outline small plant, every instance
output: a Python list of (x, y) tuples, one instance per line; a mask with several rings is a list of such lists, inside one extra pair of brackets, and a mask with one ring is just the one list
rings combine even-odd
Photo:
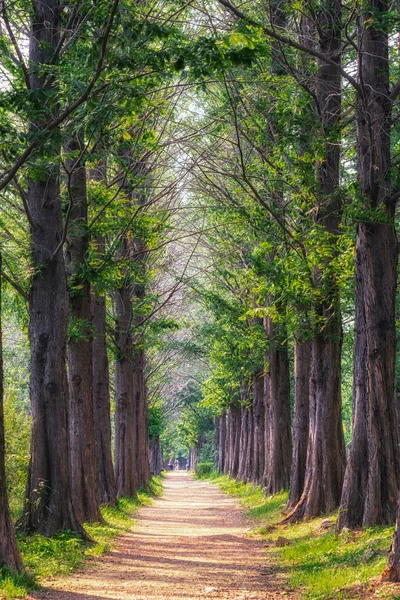
[(0, 598), (5, 598), (9, 599), (26, 597), (25, 596), (28, 590), (36, 589), (35, 583), (33, 579), (25, 570), (20, 573), (16, 573), (4, 568), (0, 570)]
[(215, 471), (215, 467), (214, 463), (210, 462), (199, 462), (196, 467), (195, 472), (197, 477), (200, 478), (204, 478), (208, 477)]

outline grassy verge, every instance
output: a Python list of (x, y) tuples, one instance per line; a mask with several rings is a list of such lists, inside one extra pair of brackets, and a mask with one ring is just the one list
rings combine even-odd
[[(237, 482), (229, 477), (213, 474), (206, 479), (217, 484), (223, 491), (239, 498), (241, 503), (247, 510), (248, 515), (254, 519), (255, 528), (252, 535), (260, 536), (265, 541), (268, 561), (289, 570), (289, 582), (294, 589), (298, 590), (302, 598), (310, 600), (334, 600), (364, 598), (386, 598), (400, 600), (400, 587), (378, 584), (381, 573), (386, 565), (394, 527), (376, 527), (367, 529), (361, 532), (347, 532), (337, 535), (334, 527), (329, 530), (322, 529), (321, 524), (327, 516), (292, 525), (276, 525), (281, 520), (287, 499), (287, 494), (283, 493), (267, 498), (260, 487)], [(277, 547), (275, 542), (279, 536), (284, 537), (287, 541), (285, 546)], [(338, 514), (327, 517), (334, 523)]]
[(152, 503), (152, 497), (160, 495), (162, 491), (162, 477), (153, 477), (150, 483), (150, 490), (140, 490), (137, 498), (124, 498), (119, 500), (115, 508), (107, 506), (100, 509), (105, 522), (101, 524), (86, 524), (85, 529), (96, 542), (96, 544), (90, 544), (83, 542), (81, 538), (70, 532), (63, 532), (51, 538), (47, 538), (39, 535), (24, 536), (18, 535), (18, 542), (25, 566), (29, 574), (14, 575), (4, 570), (0, 572), (0, 599), (23, 598), (29, 590), (36, 588), (42, 580), (59, 575), (67, 575), (79, 567), (86, 561), (102, 555), (110, 550), (116, 537), (130, 529), (133, 524), (133, 514), (141, 505), (148, 505)]

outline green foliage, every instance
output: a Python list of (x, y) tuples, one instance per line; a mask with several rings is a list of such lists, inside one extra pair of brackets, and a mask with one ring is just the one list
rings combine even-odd
[(164, 418), (162, 402), (161, 400), (152, 401), (148, 409), (148, 425), (149, 435), (150, 441), (155, 438), (160, 437), (164, 429), (165, 425), (165, 418)]
[(200, 479), (209, 477), (215, 469), (215, 466), (213, 462), (198, 462), (195, 471), (196, 476)]
[(29, 461), (30, 431), (31, 419), (27, 411), (17, 398), (16, 393), (8, 389), (4, 399), (5, 433), (6, 444), (5, 453), (6, 471), (8, 494), (11, 513), (13, 519), (19, 518), (23, 505)]
[(17, 573), (9, 571), (4, 568), (0, 570), (0, 598), (5, 599), (24, 598), (28, 591), (35, 589), (37, 587), (34, 580), (29, 573), (25, 572)]
[(199, 450), (198, 455), (198, 462), (209, 462), (214, 463), (214, 454), (215, 450), (214, 443), (214, 429), (208, 429), (208, 431), (203, 432), (202, 439), (202, 444)]

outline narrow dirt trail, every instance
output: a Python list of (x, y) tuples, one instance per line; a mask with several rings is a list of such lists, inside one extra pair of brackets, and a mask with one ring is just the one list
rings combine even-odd
[(217, 487), (208, 483), (194, 480), (184, 472), (169, 473), (165, 481), (163, 497), (155, 500), (152, 506), (140, 508), (133, 530), (122, 536), (114, 550), (84, 571), (62, 579), (56, 579), (48, 583), (46, 588), (33, 597), (48, 600), (195, 600), (203, 598), (238, 600), (247, 599), (273, 599), (286, 597), (295, 598), (285, 585), (283, 574), (279, 569), (266, 565), (262, 543), (247, 536), (250, 526), (236, 500), (223, 494)]

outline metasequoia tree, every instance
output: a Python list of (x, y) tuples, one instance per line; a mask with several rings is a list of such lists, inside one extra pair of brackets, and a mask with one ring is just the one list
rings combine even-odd
[(294, 411), (292, 431), (292, 461), (288, 505), (289, 509), (293, 507), (297, 504), (301, 497), (303, 492), (305, 479), (309, 430), (309, 392), (312, 349), (312, 345), (311, 341), (296, 341), (294, 348)]
[[(309, 439), (304, 487), (301, 499), (287, 518), (292, 520), (313, 516), (333, 510), (340, 502), (345, 462), (345, 452), (341, 413), (341, 345), (342, 329), (339, 302), (339, 293), (335, 280), (335, 274), (330, 272), (328, 260), (321, 265), (314, 265), (313, 280), (317, 296), (314, 306), (316, 325), (311, 345), (309, 428)], [(341, 117), (341, 77), (337, 66), (320, 59), (315, 80), (315, 92), (320, 116), (325, 156), (317, 164), (317, 208), (315, 220), (317, 227), (322, 228), (328, 243), (334, 245), (339, 232), (342, 202), (339, 189), (339, 170), (340, 148), (338, 133)], [(340, 0), (320, 5), (315, 26), (319, 33), (318, 41), (320, 52), (340, 65), (342, 18), (342, 10)], [(321, 286), (330, 290), (319, 293)]]
[(65, 148), (67, 155), (65, 165), (69, 205), (67, 242), (65, 251), (67, 271), (69, 277), (70, 311), (71, 329), (68, 346), (68, 367), (70, 402), (70, 428), (73, 502), (76, 513), (81, 522), (101, 521), (101, 516), (98, 502), (93, 404), (92, 389), (93, 382), (92, 373), (92, 335), (90, 301), (90, 283), (84, 273), (89, 248), (86, 168), (84, 155), (86, 150), (83, 135), (72, 135)]
[(127, 265), (122, 282), (115, 294), (115, 312), (116, 316), (115, 339), (118, 354), (115, 366), (115, 396), (116, 400), (115, 417), (115, 433), (114, 452), (116, 488), (118, 497), (129, 496), (134, 496), (137, 492), (136, 429), (136, 409), (133, 385), (133, 318), (131, 268), (129, 264), (132, 247), (131, 241), (124, 235), (121, 241), (118, 255)]
[[(397, 193), (391, 186), (390, 140), (392, 103), (397, 98), (399, 86), (389, 89), (388, 21), (381, 23), (390, 8), (382, 2), (364, 6), (357, 16), (357, 44), (352, 46), (358, 56), (358, 75), (357, 80), (343, 68), (340, 61), (341, 49), (341, 9), (337, 3), (329, 7), (323, 4), (315, 14), (318, 34), (318, 46), (307, 45), (288, 36), (285, 32), (262, 26), (265, 36), (279, 41), (282, 46), (294, 48), (319, 60), (319, 74), (316, 78), (316, 94), (321, 110), (321, 122), (327, 135), (327, 152), (320, 171), (321, 200), (326, 197), (317, 214), (316, 222), (325, 227), (332, 240), (337, 236), (339, 199), (331, 185), (337, 185), (338, 144), (334, 141), (340, 116), (340, 75), (356, 91), (357, 147), (357, 175), (361, 201), (366, 217), (357, 225), (356, 264), (356, 326), (354, 364), (354, 430), (342, 500), (342, 509), (339, 521), (340, 526), (358, 526), (362, 524), (385, 523), (393, 520), (397, 495), (398, 461), (397, 429), (390, 426), (395, 420), (393, 384), (394, 344), (394, 304), (396, 284), (397, 243), (394, 231), (393, 218)], [(313, 459), (308, 455), (306, 484), (303, 497), (291, 518), (299, 518), (336, 505), (341, 486), (344, 458), (340, 417), (340, 389), (333, 376), (332, 383), (325, 391), (326, 374), (335, 371), (339, 377), (339, 360), (332, 360), (332, 352), (337, 358), (341, 335), (337, 307), (337, 293), (331, 305), (320, 304), (322, 312), (317, 312), (329, 325), (315, 340), (314, 345), (320, 356), (310, 387), (311, 401), (318, 386), (332, 398), (336, 396), (337, 402), (318, 405), (331, 419), (327, 432), (317, 429), (312, 436), (321, 431), (321, 440), (328, 439), (332, 445), (333, 469), (324, 469), (326, 475), (317, 479), (312, 467)], [(258, 24), (226, 0), (222, 3), (236, 16), (253, 25)], [(313, 275), (318, 290), (319, 275), (316, 271)], [(320, 414), (317, 420), (329, 421)], [(324, 441), (315, 448), (325, 446)], [(382, 486), (384, 479), (389, 483)], [(332, 93), (326, 93), (333, 86)], [(323, 347), (316, 348), (323, 341)]]
[[(22, 522), (25, 529), (51, 535), (60, 530), (83, 531), (73, 506), (71, 482), (71, 462), (68, 415), (68, 382), (66, 368), (66, 360), (68, 317), (68, 296), (66, 274), (62, 249), (64, 238), (60, 194), (60, 173), (54, 155), (45, 154), (47, 160), (43, 175), (39, 178), (31, 172), (28, 181), (27, 203), (29, 208), (31, 230), (32, 262), (34, 271), (29, 298), (29, 332), (31, 355), (30, 389), (32, 413), (31, 459), (29, 469), (25, 508)], [(30, 41), (30, 61), (31, 65), (30, 86), (40, 99), (41, 111), (30, 125), (31, 132), (43, 128), (47, 120), (57, 118), (57, 107), (52, 104), (55, 81), (46, 73), (45, 66), (51, 64), (60, 40), (60, 3), (56, 0), (38, 1), (33, 2)]]
[[(144, 345), (143, 332), (141, 332), (141, 324), (142, 318), (140, 314), (134, 316), (134, 325), (136, 330), (135, 337), (135, 346), (132, 365), (133, 371), (133, 391), (136, 410), (136, 441), (137, 463), (137, 481), (138, 487), (147, 487), (150, 476), (148, 423), (148, 404), (146, 378), (146, 357), (144, 349)], [(136, 304), (136, 312), (144, 300), (146, 293), (146, 245), (144, 240), (138, 237), (133, 242), (133, 259), (135, 262), (135, 274), (137, 279), (132, 288), (133, 297)], [(139, 198), (139, 206), (143, 206), (145, 197), (142, 193)]]
[[(116, 489), (112, 453), (112, 444), (110, 398), (109, 362), (107, 351), (106, 326), (106, 296), (103, 289), (102, 294), (95, 286), (91, 286), (90, 307), (90, 320), (93, 332), (92, 347), (92, 379), (91, 388), (93, 407), (96, 477), (98, 500), (99, 504), (115, 505), (116, 499)], [(107, 182), (107, 160), (103, 158), (95, 167), (90, 170), (89, 185), (89, 195), (91, 181), (93, 185), (93, 192), (104, 189)], [(106, 242), (105, 236), (99, 233), (92, 242), (96, 254), (102, 262), (105, 258)]]
[[(357, 177), (363, 206), (367, 215), (378, 211), (381, 215), (357, 224), (355, 267), (356, 290), (354, 367), (353, 432), (342, 497), (339, 527), (356, 527), (394, 522), (399, 488), (399, 431), (393, 424), (397, 421), (394, 388), (394, 374), (396, 341), (395, 326), (395, 300), (396, 296), (398, 244), (394, 221), (396, 199), (391, 182), (391, 128), (392, 103), (398, 92), (398, 85), (391, 93), (389, 87), (389, 44), (387, 26), (382, 25), (389, 9), (388, 2), (379, 0), (363, 5), (357, 28), (358, 50), (358, 90), (356, 104), (357, 130)], [(398, 542), (396, 537), (389, 569), (390, 577), (399, 578)]]

